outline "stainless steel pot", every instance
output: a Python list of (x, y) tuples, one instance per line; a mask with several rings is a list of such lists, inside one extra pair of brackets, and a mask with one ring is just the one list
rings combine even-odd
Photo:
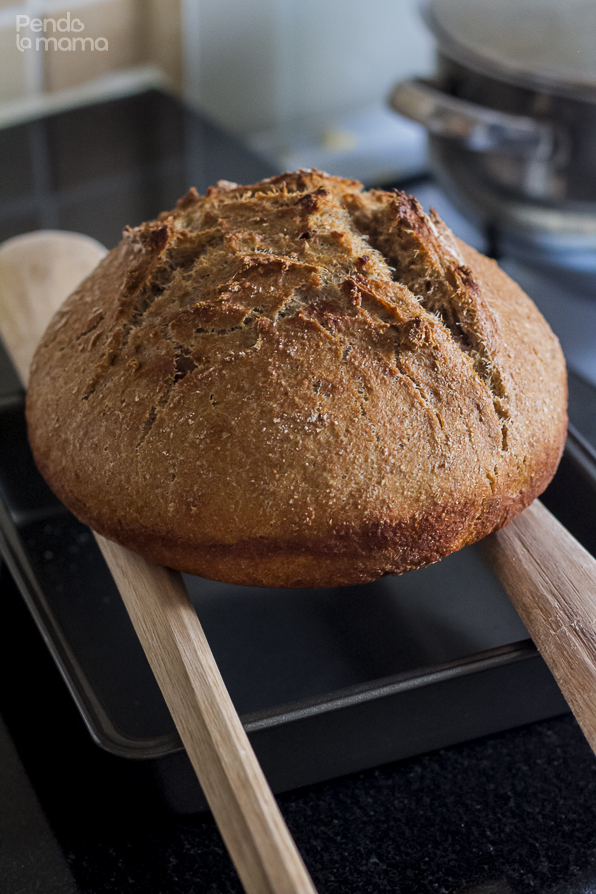
[(432, 0), (425, 6), (425, 18), (438, 42), (438, 71), (433, 80), (410, 80), (396, 85), (390, 100), (394, 109), (428, 129), (431, 161), (443, 186), (466, 214), (502, 233), (509, 251), (577, 269), (596, 270), (596, 4), (593, 0), (556, 0)]

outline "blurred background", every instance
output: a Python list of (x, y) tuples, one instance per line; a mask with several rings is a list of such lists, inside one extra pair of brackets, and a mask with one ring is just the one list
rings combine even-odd
[[(0, 0), (0, 122), (8, 124), (57, 108), (125, 93), (142, 86), (159, 86), (173, 92), (285, 168), (307, 164), (379, 181), (420, 168), (423, 131), (386, 109), (386, 100), (395, 82), (410, 75), (431, 72), (433, 63), (432, 37), (422, 23), (415, 0), (229, 0), (20, 0)], [(106, 37), (110, 50), (77, 52), (18, 50), (14, 25), (18, 15), (59, 18), (69, 12), (84, 24), (84, 36)], [(400, 145), (400, 162), (396, 162), (395, 143)]]

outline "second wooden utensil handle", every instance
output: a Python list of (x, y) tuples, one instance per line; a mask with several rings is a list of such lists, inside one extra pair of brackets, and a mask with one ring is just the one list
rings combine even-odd
[(314, 886), (297, 850), (236, 713), (180, 574), (156, 565), (96, 534), (97, 540), (111, 571), (183, 742), (246, 891), (250, 894), (316, 894)]
[[(182, 739), (246, 891), (250, 894), (315, 894), (315, 890), (234, 709), (180, 575), (146, 561), (98, 535), (97, 538)], [(37, 340), (53, 310), (106, 253), (103, 247), (82, 235), (44, 231), (12, 239), (0, 250), (2, 331), (10, 352), (19, 369), (24, 385)]]
[(592, 748), (596, 752), (596, 561), (537, 499), (533, 504), (505, 528), (483, 540), (484, 552), (504, 586), (529, 633), (550, 669)]

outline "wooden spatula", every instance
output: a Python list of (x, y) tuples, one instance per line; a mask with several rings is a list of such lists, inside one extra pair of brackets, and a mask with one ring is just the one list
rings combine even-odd
[[(95, 535), (116, 583), (244, 887), (248, 894), (316, 894), (315, 888), (284, 821), (235, 710), (179, 573), (153, 564), (102, 537)], [(25, 386), (34, 349), (54, 311), (106, 253), (102, 245), (84, 236), (56, 231), (40, 231), (7, 241), (0, 248), (0, 330), (9, 352)]]
[(504, 529), (487, 537), (482, 543), (484, 554), (497, 574), (530, 635), (552, 673), (592, 748), (596, 753), (596, 561), (558, 521), (538, 499)]

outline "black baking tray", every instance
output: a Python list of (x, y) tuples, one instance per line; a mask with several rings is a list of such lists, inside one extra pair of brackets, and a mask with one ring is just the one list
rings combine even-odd
[[(186, 576), (188, 588), (232, 698), (274, 792), (286, 790), (560, 714), (569, 709), (501, 587), (475, 547), (469, 547), (426, 569), (356, 587), (289, 591), (233, 586)], [(204, 810), (204, 799), (123, 605), (91, 533), (58, 502), (36, 470), (27, 444), (23, 395), (4, 353), (0, 357), (0, 549), (96, 744), (123, 759), (142, 760), (156, 796), (177, 812)], [(543, 499), (587, 548), (596, 553), (596, 455), (590, 444), (572, 428), (561, 467)], [(571, 375), (571, 400), (580, 418), (596, 399), (596, 388)]]

